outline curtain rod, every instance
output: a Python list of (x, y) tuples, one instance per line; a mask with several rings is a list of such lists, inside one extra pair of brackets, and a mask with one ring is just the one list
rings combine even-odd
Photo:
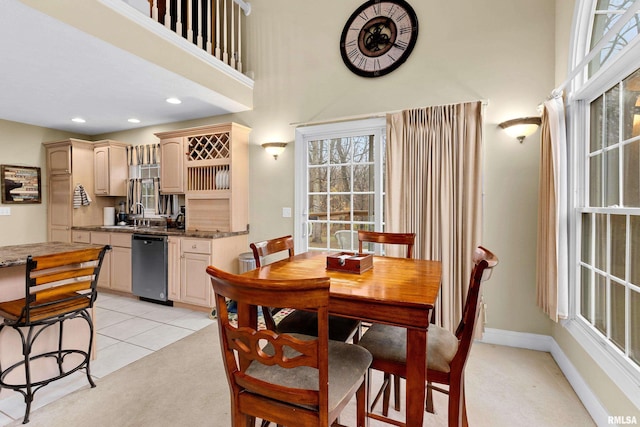
[(578, 75), (612, 38), (617, 35), (624, 25), (626, 25), (630, 20), (632, 16), (640, 10), (640, 0), (635, 0), (634, 2), (621, 17), (601, 39), (589, 52), (576, 67), (573, 68), (566, 79), (557, 87), (552, 92), (550, 98), (559, 96), (567, 85)]
[[(346, 121), (361, 120), (385, 117), (388, 114), (392, 114), (400, 112), (405, 110), (396, 110), (392, 111), (382, 112), (366, 114), (349, 116), (338, 118), (329, 119), (313, 121), (301, 122), (293, 122), (288, 125), (296, 127), (303, 127), (307, 126), (329, 124), (345, 122)], [(482, 99), (480, 100), (476, 100), (481, 102), (483, 107), (486, 107), (489, 103), (489, 99)], [(475, 102), (473, 101), (467, 101), (465, 102), (461, 102), (459, 103)], [(448, 104), (440, 104), (443, 105), (453, 105), (453, 103)]]

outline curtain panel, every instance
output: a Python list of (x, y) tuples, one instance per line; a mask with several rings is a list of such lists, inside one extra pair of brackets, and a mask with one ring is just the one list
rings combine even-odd
[(536, 284), (537, 304), (553, 321), (568, 318), (568, 243), (567, 174), (566, 130), (564, 102), (561, 94), (557, 94), (544, 103), (541, 128), (541, 150), (539, 187)]
[[(130, 169), (130, 178), (128, 182), (127, 201), (127, 208), (128, 212), (138, 215), (142, 214), (142, 208), (137, 203), (142, 203), (143, 183), (143, 179), (138, 177), (134, 178), (131, 177), (131, 166), (146, 165), (151, 165), (160, 163), (160, 143), (152, 144), (132, 146), (127, 148), (127, 158)], [(159, 203), (159, 177), (152, 179), (153, 192), (156, 196), (155, 200), (158, 201), (155, 207), (155, 214), (163, 214), (167, 213), (165, 207), (168, 201), (163, 201), (162, 205)]]
[[(473, 264), (471, 255), (481, 241), (482, 207), (482, 102), (430, 107), (405, 111), (387, 115), (386, 171), (385, 232), (416, 232), (416, 242), (414, 252), (415, 258), (441, 260), (443, 269), (441, 294), (436, 309), (436, 322), (453, 332), (461, 318)], [(390, 244), (385, 250), (391, 256), (401, 256)], [(478, 321), (482, 324), (483, 315)]]

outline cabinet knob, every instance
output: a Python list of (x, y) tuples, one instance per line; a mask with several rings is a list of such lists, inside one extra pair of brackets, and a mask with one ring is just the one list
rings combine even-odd
[(194, 243), (192, 246), (192, 249), (196, 249), (197, 247), (196, 243), (195, 245)]

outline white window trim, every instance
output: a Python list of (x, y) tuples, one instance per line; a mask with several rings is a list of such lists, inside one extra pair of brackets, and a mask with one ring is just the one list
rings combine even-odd
[[(570, 235), (575, 236), (570, 239), (569, 257), (572, 265), (570, 269), (570, 317), (560, 323), (619, 388), (633, 404), (640, 407), (640, 370), (623, 360), (614, 347), (578, 318), (576, 293), (580, 267), (578, 262), (580, 250), (580, 216), (576, 210), (582, 198), (576, 183), (583, 182), (585, 173), (583, 161), (584, 147), (579, 146), (578, 141), (585, 141), (587, 137), (586, 125), (589, 103), (618, 82), (639, 68), (638, 57), (640, 57), (640, 37), (636, 37), (626, 50), (604, 66), (584, 84), (584, 77), (586, 72), (580, 73), (572, 83), (573, 92), (568, 95), (568, 116), (571, 159), (571, 173), (569, 177), (571, 192), (568, 200), (570, 212), (569, 219)], [(590, 18), (595, 2), (581, 2), (576, 12), (576, 28), (572, 42), (572, 67), (576, 66), (585, 54), (591, 34), (591, 23)]]
[[(308, 141), (320, 135), (324, 138), (330, 137), (356, 136), (365, 131), (386, 126), (386, 117), (380, 117), (367, 119), (315, 125), (300, 127), (295, 130), (295, 182), (294, 189), (295, 193), (294, 212), (294, 244), (297, 253), (307, 251), (308, 213), (305, 209), (308, 185), (308, 177), (307, 168), (308, 162), (306, 146)], [(376, 176), (377, 181), (383, 178)], [(376, 221), (380, 220), (378, 214)], [(375, 183), (381, 185), (381, 182)]]

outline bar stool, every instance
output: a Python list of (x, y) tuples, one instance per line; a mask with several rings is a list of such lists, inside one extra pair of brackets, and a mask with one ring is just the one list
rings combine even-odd
[[(26, 407), (23, 424), (28, 423), (31, 405), (35, 393), (44, 386), (84, 368), (91, 387), (96, 387), (90, 375), (90, 360), (93, 342), (93, 322), (88, 310), (92, 308), (97, 295), (96, 286), (104, 255), (111, 246), (107, 246), (91, 248), (35, 257), (29, 256), (26, 265), (25, 298), (0, 303), (0, 316), (5, 320), (0, 326), (0, 334), (5, 327), (13, 328), (19, 335), (21, 340), (23, 359), (4, 368), (0, 365), (0, 388), (11, 389), (20, 393), (24, 396)], [(89, 332), (88, 350), (67, 348), (64, 338), (64, 323), (69, 320), (78, 318), (87, 321)], [(32, 354), (36, 340), (54, 325), (59, 325), (56, 349), (48, 349)], [(49, 358), (53, 359), (50, 368), (56, 372), (52, 377), (33, 379), (32, 365), (33, 361), (46, 362)], [(20, 373), (24, 373), (22, 382)]]

